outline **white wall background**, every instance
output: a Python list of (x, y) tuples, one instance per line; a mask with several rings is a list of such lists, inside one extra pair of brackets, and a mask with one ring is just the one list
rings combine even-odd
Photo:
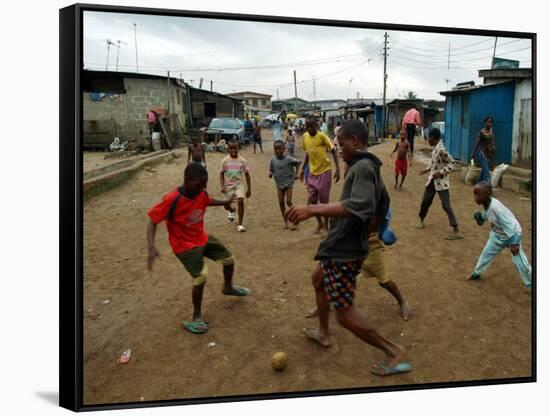
[[(0, 339), (0, 412), (5, 415), (31, 414), (44, 416), (66, 414), (65, 410), (57, 407), (58, 375), (58, 81), (58, 9), (71, 3), (57, 0), (48, 2), (30, 1), (3, 2), (2, 7), (2, 112), (3, 126), (0, 174), (2, 189), (0, 208), (2, 223), (1, 258)], [(316, 413), (329, 414), (345, 411), (354, 414), (469, 415), (492, 414), (503, 415), (540, 414), (549, 406), (550, 368), (548, 361), (549, 319), (549, 302), (542, 302), (550, 287), (546, 279), (550, 266), (549, 257), (541, 254), (550, 247), (545, 237), (550, 230), (542, 208), (538, 225), (539, 243), (537, 253), (539, 270), (538, 323), (539, 332), (538, 359), (539, 382), (535, 384), (512, 385), (301, 399), (277, 400), (231, 404), (224, 404), (118, 411), (116, 415), (182, 415), (236, 415)], [(170, 0), (121, 2), (112, 0), (113, 4), (274, 15), (284, 15), (377, 22), (528, 31), (539, 32), (538, 138), (539, 162), (550, 158), (546, 124), (548, 112), (548, 57), (550, 29), (544, 11), (544, 3), (526, 0), (519, 7), (513, 3), (463, 0), (448, 7), (444, 2), (431, 0), (413, 3), (403, 0), (395, 0), (388, 4), (345, 0), (330, 8), (314, 3), (296, 1), (204, 0), (199, 3)], [(540, 164), (539, 176), (538, 207), (549, 201), (546, 166)]]

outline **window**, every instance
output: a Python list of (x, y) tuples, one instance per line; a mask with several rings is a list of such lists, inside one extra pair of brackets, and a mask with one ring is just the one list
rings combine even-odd
[(258, 101), (257, 99), (253, 99), (251, 100), (252, 102), (252, 106), (256, 107), (258, 105), (257, 101)]
[(204, 116), (207, 117), (216, 117), (216, 103), (204, 103)]

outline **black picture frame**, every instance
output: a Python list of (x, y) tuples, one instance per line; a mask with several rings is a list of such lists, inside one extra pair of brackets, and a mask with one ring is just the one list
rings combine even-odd
[[(84, 411), (167, 406), (189, 404), (226, 402), (378, 392), (505, 384), (512, 383), (531, 383), (537, 381), (537, 304), (537, 281), (534, 277), (532, 291), (532, 377), (411, 385), (286, 393), (260, 394), (148, 402), (136, 402), (119, 404), (87, 405), (83, 403), (83, 210), (82, 106), (83, 34), (83, 12), (88, 11), (129, 13), (219, 19), (241, 21), (279, 23), (295, 23), (303, 25), (311, 25), (451, 34), (511, 37), (530, 39), (532, 43), (532, 70), (533, 90), (532, 125), (537, 126), (537, 34), (528, 32), (518, 32), (478, 29), (374, 23), (317, 19), (191, 11), (150, 8), (79, 4), (60, 9), (59, 20), (59, 40), (60, 150), (60, 210), (59, 214), (60, 228), (59, 262), (60, 266), (59, 287), (60, 301), (59, 402), (62, 407), (75, 411)], [(536, 155), (537, 132), (536, 127), (533, 131), (532, 163), (533, 173), (532, 228), (533, 274), (537, 276), (536, 245), (536, 214), (537, 176)]]

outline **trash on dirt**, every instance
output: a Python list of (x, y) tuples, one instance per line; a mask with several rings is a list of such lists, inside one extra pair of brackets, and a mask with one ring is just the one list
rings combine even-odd
[(129, 362), (130, 359), (132, 354), (130, 349), (129, 349), (125, 351), (121, 354), (121, 355), (117, 361), (117, 362), (121, 364), (125, 364)]
[(305, 379), (306, 376), (305, 373), (299, 373), (298, 375), (300, 379), (301, 380)]
[(105, 300), (101, 303), (105, 304), (109, 304), (110, 303), (110, 299), (106, 299), (108, 300)]
[(211, 348), (217, 345), (216, 344), (215, 342), (211, 342), (207, 344), (208, 348)]

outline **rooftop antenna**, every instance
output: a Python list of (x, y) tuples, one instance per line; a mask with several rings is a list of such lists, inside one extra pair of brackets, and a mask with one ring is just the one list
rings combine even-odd
[(120, 50), (121, 44), (127, 45), (127, 43), (120, 40), (117, 40), (117, 45), (116, 45), (118, 49), (117, 52), (116, 67), (116, 71), (118, 71), (119, 54)]
[(106, 40), (107, 48), (107, 54), (106, 69), (104, 70), (108, 71), (109, 57), (110, 50), (110, 46), (112, 45), (116, 47), (118, 47), (117, 44), (116, 44), (109, 39)]

